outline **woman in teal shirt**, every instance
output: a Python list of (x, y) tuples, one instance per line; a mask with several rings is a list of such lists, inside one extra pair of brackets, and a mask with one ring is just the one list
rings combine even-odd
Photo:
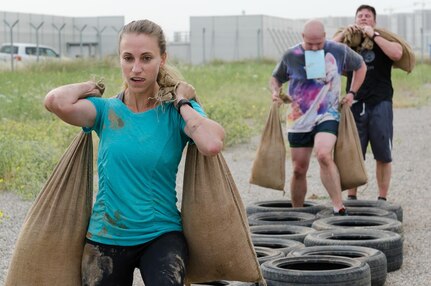
[(132, 285), (134, 268), (139, 268), (145, 285), (183, 285), (187, 255), (187, 247), (182, 231), (181, 218), (176, 205), (176, 175), (184, 147), (192, 140), (203, 155), (216, 155), (223, 148), (224, 130), (219, 124), (207, 118), (201, 106), (195, 101), (186, 99), (194, 96), (194, 88), (182, 81), (175, 90), (175, 98), (171, 100), (160, 96), (157, 78), (166, 61), (166, 42), (161, 28), (156, 24), (147, 20), (129, 22), (121, 31), (119, 43), (120, 63), (126, 87), (120, 95), (114, 98), (103, 98), (94, 82), (86, 82), (67, 85), (50, 90), (45, 99), (45, 107), (67, 123), (83, 127), (86, 132), (96, 131), (100, 139), (98, 161), (99, 189), (88, 229), (82, 264), (82, 285)]

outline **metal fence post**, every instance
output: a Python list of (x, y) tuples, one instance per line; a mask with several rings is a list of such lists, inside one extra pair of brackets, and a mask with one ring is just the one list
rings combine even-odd
[(31, 23), (30, 22), (31, 27), (35, 29), (36, 35), (36, 57), (37, 55), (36, 61), (39, 62), (39, 56), (40, 52), (39, 45), (39, 29), (43, 26), (44, 22), (42, 21), (37, 27), (35, 26)]
[(54, 24), (51, 25), (57, 30), (58, 34), (59, 48), (59, 52), (60, 56), (62, 56), (62, 52), (61, 37), (61, 32), (63, 28), (64, 28), (66, 24), (64, 22), (63, 25), (59, 28)]
[(11, 48), (10, 52), (11, 60), (11, 70), (14, 71), (14, 65), (13, 48), (13, 29), (15, 26), (19, 21), (20, 20), (16, 20), (11, 26), (5, 19), (4, 22), (9, 28), (10, 32), (10, 44)]
[(83, 55), (83, 41), (82, 34), (85, 29), (86, 29), (87, 25), (85, 25), (80, 29), (76, 26), (73, 27), (78, 31), (79, 31), (80, 35), (80, 56), (82, 59)]

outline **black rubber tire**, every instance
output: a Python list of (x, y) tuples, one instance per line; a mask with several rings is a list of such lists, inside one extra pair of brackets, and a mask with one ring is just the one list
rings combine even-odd
[(261, 265), (262, 272), (268, 286), (289, 285), (294, 286), (298, 285), (305, 286), (303, 285), (338, 286), (344, 285), (355, 286), (369, 286), (371, 282), (370, 268), (367, 264), (361, 261), (346, 257), (326, 256), (320, 256), (286, 257), (268, 261)]
[(272, 260), (279, 258), (285, 257), (286, 256), (283, 252), (279, 250), (273, 249), (266, 247), (255, 246), (254, 248), (256, 252), (258, 262), (261, 264), (267, 261)]
[(284, 211), (282, 212), (260, 212), (252, 214), (248, 217), (248, 222), (250, 226), (263, 225), (268, 224), (275, 225), (279, 224), (288, 225), (311, 226), (316, 219), (316, 215), (315, 214), (300, 212), (290, 212)]
[(227, 285), (232, 286), (257, 286), (262, 285), (264, 284), (260, 284), (255, 282), (244, 282), (234, 281), (230, 281), (230, 284)]
[(387, 261), (387, 272), (391, 272), (401, 268), (403, 260), (403, 240), (400, 234), (390, 231), (371, 229), (341, 229), (324, 230), (313, 232), (307, 235), (304, 240), (305, 247), (323, 245), (347, 245), (368, 247), (380, 250), (385, 254)]
[(205, 282), (199, 283), (194, 283), (190, 285), (198, 285), (215, 286), (221, 286), (230, 285), (234, 285), (233, 283), (229, 281), (220, 280), (218, 281)]
[(261, 285), (261, 284), (254, 282), (247, 282), (231, 281), (223, 280), (220, 280), (216, 281), (207, 282), (197, 283), (192, 283), (191, 286), (197, 285), (216, 286), (252, 286)]
[(382, 217), (358, 216), (337, 216), (322, 218), (317, 220), (313, 222), (312, 227), (317, 230), (324, 230), (337, 228), (356, 229), (366, 228), (367, 229), (377, 229), (391, 231), (398, 233), (401, 235), (403, 234), (403, 227), (401, 222), (395, 219), (388, 218)]
[(268, 201), (262, 201), (254, 202), (250, 204), (246, 207), (246, 211), (248, 215), (259, 212), (280, 211), (294, 211), (305, 212), (315, 214), (326, 207), (323, 204), (311, 201), (305, 201), (303, 207), (292, 208), (291, 200), (270, 200)]
[(350, 207), (375, 207), (383, 209), (394, 212), (397, 216), (397, 218), (401, 223), (403, 220), (403, 210), (401, 206), (401, 205), (384, 201), (378, 200), (375, 201), (371, 200), (345, 200), (343, 202), (347, 209)]
[(294, 240), (278, 238), (279, 237), (252, 237), (252, 242), (255, 247), (265, 247), (277, 250), (277, 251), (281, 251), (285, 256), (289, 254), (291, 252), (295, 250), (300, 249), (305, 247), (304, 244), (298, 241)]
[(289, 253), (288, 257), (293, 256), (298, 257), (298, 256), (321, 255), (342, 256), (351, 258), (359, 260), (365, 262), (369, 265), (370, 269), (371, 277), (371, 286), (379, 286), (384, 285), (387, 275), (387, 262), (385, 254), (379, 250), (373, 248), (357, 246), (337, 245), (331, 245), (329, 246), (317, 246), (307, 247), (295, 250)]
[(305, 236), (315, 231), (315, 229), (308, 227), (303, 226), (283, 225), (260, 225), (258, 226), (251, 226), (250, 229), (252, 239), (257, 237), (268, 238), (275, 238), (295, 240), (303, 243)]
[[(381, 208), (375, 207), (348, 207), (347, 211), (349, 216), (370, 216), (385, 217), (394, 219), (398, 219), (396, 214), (394, 212), (386, 210)], [(317, 219), (323, 218), (330, 217), (334, 216), (333, 209), (332, 207), (328, 208), (327, 208), (320, 211), (316, 214)]]

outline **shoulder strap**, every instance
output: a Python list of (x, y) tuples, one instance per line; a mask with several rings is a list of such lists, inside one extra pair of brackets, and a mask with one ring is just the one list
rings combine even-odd
[(120, 92), (120, 93), (116, 95), (116, 98), (120, 100), (124, 103), (124, 91)]

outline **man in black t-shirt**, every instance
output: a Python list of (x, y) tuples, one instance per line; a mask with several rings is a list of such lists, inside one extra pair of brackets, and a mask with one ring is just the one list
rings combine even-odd
[[(391, 165), (392, 159), (393, 119), (393, 111), (392, 104), (393, 90), (391, 78), (391, 72), (393, 63), (401, 59), (403, 51), (402, 47), (399, 43), (386, 40), (374, 29), (376, 25), (376, 12), (374, 7), (367, 5), (361, 5), (356, 11), (355, 24), (349, 26), (334, 37), (335, 41), (343, 42), (344, 37), (349, 31), (360, 30), (365, 35), (373, 41), (373, 49), (360, 49), (359, 51), (367, 66), (367, 72), (365, 80), (355, 96), (352, 111), (354, 115), (361, 143), (364, 159), (368, 144), (370, 144), (376, 163), (376, 176), (379, 192), (378, 199), (386, 200), (390, 183), (392, 169)], [(348, 191), (348, 199), (356, 199), (357, 191), (355, 188)], [(347, 86), (350, 86), (352, 77), (348, 74)]]

